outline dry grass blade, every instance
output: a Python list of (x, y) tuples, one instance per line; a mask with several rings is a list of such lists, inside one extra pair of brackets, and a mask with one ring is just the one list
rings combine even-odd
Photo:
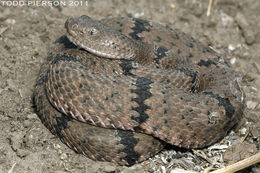
[(16, 164), (17, 163), (14, 163), (11, 168), (8, 172), (9, 173), (13, 173), (14, 168)]
[(217, 165), (221, 166), (220, 163), (217, 162), (207, 157), (205, 153), (203, 151), (199, 151), (194, 149), (192, 149), (193, 153), (200, 157), (204, 159), (213, 165)]
[(214, 0), (209, 0), (209, 2), (207, 10), (207, 16), (209, 16), (211, 12), (212, 2)]

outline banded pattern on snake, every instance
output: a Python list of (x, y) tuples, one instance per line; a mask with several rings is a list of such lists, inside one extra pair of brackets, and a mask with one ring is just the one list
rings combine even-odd
[(209, 145), (223, 138), (226, 134), (241, 118), (243, 110), (243, 93), (240, 89), (239, 82), (241, 76), (232, 69), (227, 61), (192, 37), (178, 30), (159, 24), (141, 19), (131, 18), (113, 18), (96, 21), (87, 16), (83, 16), (76, 18), (71, 18), (66, 21), (67, 36), (63, 36), (56, 41), (54, 48), (49, 54), (41, 69), (36, 85), (34, 95), (37, 113), (45, 126), (54, 134), (60, 137), (63, 142), (78, 153), (82, 153), (95, 160), (109, 161), (122, 165), (130, 165), (145, 160), (160, 151), (166, 143), (186, 148), (201, 148)]

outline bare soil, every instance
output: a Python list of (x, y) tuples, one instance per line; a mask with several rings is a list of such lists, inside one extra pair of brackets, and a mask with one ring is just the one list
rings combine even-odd
[[(82, 1), (82, 5), (76, 2), (66, 1), (66, 5), (47, 7), (41, 4), (29, 5), (9, 6), (1, 0), (0, 9), (0, 120), (0, 172), (53, 172), (57, 173), (68, 172), (114, 172), (170, 172), (177, 168), (197, 171), (201, 171), (208, 167), (217, 168), (231, 164), (259, 152), (260, 142), (260, 40), (260, 0), (214, 0), (209, 16), (206, 15), (209, 1), (189, 0), (128, 0), (98, 0)], [(156, 156), (140, 164), (135, 165), (129, 168), (115, 165), (111, 163), (93, 161), (81, 155), (75, 153), (62, 143), (59, 139), (55, 137), (43, 126), (35, 113), (32, 97), (35, 82), (41, 65), (54, 41), (65, 33), (64, 24), (67, 17), (84, 15), (88, 15), (95, 19), (99, 19), (108, 17), (129, 16), (137, 17), (167, 24), (173, 28), (178, 28), (191, 35), (214, 49), (229, 60), (234, 68), (242, 74), (244, 83), (242, 87), (246, 95), (244, 117), (240, 126), (230, 132), (226, 138), (213, 146), (204, 150), (184, 151), (170, 146)], [(257, 164), (242, 171), (243, 172), (260, 172), (260, 165)], [(32, 1), (24, 0), (25, 4)]]

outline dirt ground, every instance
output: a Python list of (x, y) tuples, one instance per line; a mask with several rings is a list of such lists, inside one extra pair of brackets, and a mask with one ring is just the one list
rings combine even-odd
[[(259, 152), (260, 142), (260, 32), (260, 0), (214, 0), (209, 16), (207, 16), (208, 0), (201, 1), (197, 0), (108, 0), (99, 0), (81, 1), (66, 1), (66, 5), (49, 7), (39, 4), (32, 4), (33, 1), (23, 0), (31, 4), (11, 4), (4, 0), (0, 0), (0, 11), (0, 123), (0, 172), (53, 172), (57, 173), (68, 172), (107, 172), (111, 173), (122, 172), (169, 172), (173, 173), (175, 168), (180, 168), (188, 170), (201, 171), (208, 167), (217, 168), (236, 162)], [(246, 96), (244, 118), (240, 126), (234, 130), (223, 140), (213, 146), (203, 150), (185, 151), (173, 147), (169, 147), (154, 157), (140, 164), (135, 165), (129, 168), (115, 165), (111, 163), (93, 161), (81, 155), (75, 153), (67, 147), (57, 138), (52, 135), (41, 123), (34, 111), (32, 95), (36, 78), (41, 64), (45, 58), (53, 42), (64, 33), (64, 21), (71, 16), (79, 16), (85, 14), (95, 19), (116, 16), (134, 16), (167, 24), (173, 28), (180, 29), (213, 48), (228, 59), (236, 70), (243, 74), (244, 85), (242, 87)], [(244, 170), (241, 172), (260, 172), (260, 163)], [(57, 5), (57, 0), (52, 3)]]

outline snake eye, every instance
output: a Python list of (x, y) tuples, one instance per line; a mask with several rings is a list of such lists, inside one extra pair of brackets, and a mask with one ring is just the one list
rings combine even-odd
[(95, 28), (91, 28), (90, 31), (90, 35), (94, 35), (97, 31)]

